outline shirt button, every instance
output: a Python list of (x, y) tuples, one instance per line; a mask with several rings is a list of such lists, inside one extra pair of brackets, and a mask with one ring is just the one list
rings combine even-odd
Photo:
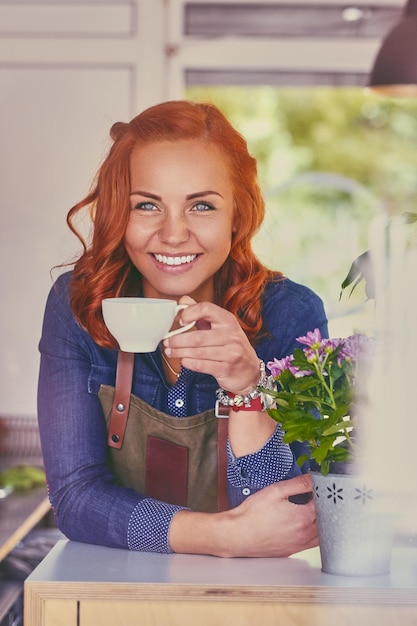
[(175, 406), (178, 408), (182, 408), (184, 405), (184, 400), (180, 399), (176, 399), (178, 400), (175, 400)]
[(251, 495), (249, 494), (251, 493), (249, 488), (243, 488), (242, 490), (242, 494), (245, 496)]

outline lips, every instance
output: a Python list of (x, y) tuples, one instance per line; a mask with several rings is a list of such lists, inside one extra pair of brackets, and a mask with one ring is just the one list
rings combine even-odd
[(170, 266), (177, 266), (186, 265), (191, 263), (197, 258), (197, 254), (177, 256), (169, 256), (158, 254), (153, 254), (154, 258), (160, 263)]

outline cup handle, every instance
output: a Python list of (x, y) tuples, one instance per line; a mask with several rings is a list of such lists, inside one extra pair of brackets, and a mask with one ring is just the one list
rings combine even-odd
[[(186, 331), (193, 327), (196, 323), (194, 321), (186, 325), (172, 331), (169, 331), (162, 339), (166, 339), (172, 336)], [(176, 307), (175, 314), (189, 306), (188, 304), (178, 304)]]

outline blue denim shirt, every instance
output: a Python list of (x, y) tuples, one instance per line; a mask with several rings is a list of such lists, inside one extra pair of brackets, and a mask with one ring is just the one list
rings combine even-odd
[[(172, 517), (181, 507), (160, 502), (118, 485), (107, 466), (107, 434), (101, 406), (97, 394), (101, 384), (115, 385), (117, 351), (100, 348), (73, 318), (69, 303), (70, 271), (59, 277), (51, 289), (46, 307), (40, 345), (41, 358), (38, 393), (38, 417), (50, 498), (60, 529), (71, 539), (113, 547), (164, 552), (170, 552), (168, 533)], [(256, 348), (258, 356), (266, 362), (290, 354), (297, 345), (296, 338), (317, 327), (327, 337), (327, 322), (322, 302), (319, 297), (306, 287), (286, 279), (265, 284), (262, 311), (265, 325), (272, 335), (260, 341)], [(282, 433), (278, 425), (275, 433), (258, 453), (236, 459), (228, 445), (228, 474), (230, 503), (235, 506), (252, 493), (274, 482), (294, 476), (300, 471), (288, 446), (282, 443)], [(176, 389), (165, 382), (160, 353), (158, 349), (155, 353), (136, 354), (132, 392), (151, 405), (167, 413)], [(187, 415), (193, 415), (214, 407), (217, 385), (216, 379), (208, 375), (187, 372), (186, 383), (182, 390)]]

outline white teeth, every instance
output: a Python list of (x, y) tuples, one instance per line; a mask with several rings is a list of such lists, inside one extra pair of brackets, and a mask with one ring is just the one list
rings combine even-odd
[(158, 262), (168, 265), (173, 265), (178, 266), (184, 264), (191, 263), (197, 256), (197, 254), (178, 257), (174, 257), (157, 254), (154, 255)]

